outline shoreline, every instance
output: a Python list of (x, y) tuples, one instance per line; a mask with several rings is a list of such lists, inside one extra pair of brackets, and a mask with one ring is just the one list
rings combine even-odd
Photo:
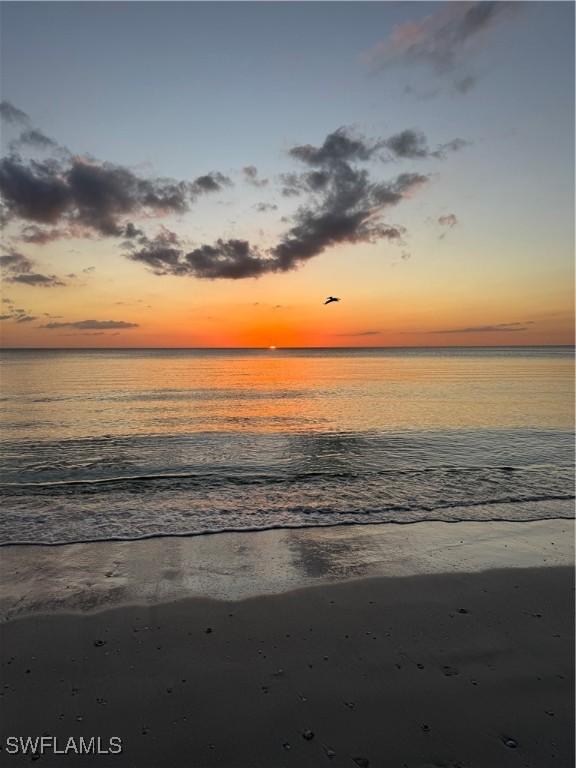
[(574, 564), (574, 519), (559, 518), (520, 522), (496, 521), (386, 523), (270, 529), (247, 532), (222, 532), (197, 536), (147, 538), (139, 540), (107, 541), (50, 546), (20, 545), (0, 549), (0, 619), (5, 622), (22, 616), (55, 613), (87, 614), (127, 605), (156, 605), (192, 597), (238, 601), (259, 596), (279, 594), (308, 587), (365, 578), (409, 576), (449, 573), (470, 573), (499, 568), (536, 568)]
[[(362, 520), (361, 515), (354, 521), (347, 519), (341, 522), (315, 523), (311, 525), (297, 524), (293, 525), (285, 524), (249, 527), (234, 527), (170, 533), (152, 533), (134, 537), (124, 536), (64, 541), (16, 541), (0, 542), (0, 553), (4, 548), (21, 547), (62, 547), (76, 545), (101, 544), (123, 542), (139, 542), (158, 539), (183, 538), (214, 536), (221, 534), (248, 534), (269, 531), (300, 530), (371, 525), (414, 525), (424, 523), (481, 523), (528, 523), (549, 520), (574, 520), (576, 496), (562, 496), (543, 499), (525, 499), (501, 501), (491, 503), (481, 502), (470, 504), (436, 508), (425, 511), (430, 512), (479, 509), (501, 508), (521, 506), (529, 509), (541, 509), (543, 505), (553, 508), (553, 514), (546, 517), (527, 517), (523, 519), (500, 517), (472, 519), (468, 516), (445, 519), (430, 517), (421, 519), (399, 520)], [(82, 484), (83, 481), (72, 481), (72, 484)]]

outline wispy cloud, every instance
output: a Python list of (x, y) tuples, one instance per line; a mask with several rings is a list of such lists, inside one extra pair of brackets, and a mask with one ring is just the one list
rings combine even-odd
[(274, 211), (278, 209), (278, 205), (264, 202), (256, 204), (255, 209), (258, 212), (263, 212)]
[(438, 237), (440, 239), (444, 239), (446, 235), (447, 231), (449, 231), (456, 227), (458, 223), (458, 218), (454, 213), (450, 213), (438, 217), (437, 222), (444, 230)]
[(97, 330), (120, 329), (129, 329), (139, 327), (137, 323), (113, 320), (82, 320), (84, 321), (62, 322), (52, 322), (39, 327), (51, 330), (63, 328), (73, 328), (83, 330)]
[(24, 112), (16, 107), (9, 101), (4, 100), (0, 102), (0, 119), (1, 119), (10, 124), (21, 125), (28, 125), (30, 121), (29, 116)]
[(14, 249), (0, 255), (0, 267), (4, 275), (3, 279), (9, 283), (18, 283), (31, 286), (50, 287), (55, 287), (64, 286), (65, 282), (55, 275), (47, 275), (34, 271), (35, 262)]
[(383, 331), (375, 330), (367, 330), (365, 331), (353, 332), (333, 334), (334, 336), (339, 337), (362, 337), (380, 335)]
[(253, 165), (248, 165), (242, 169), (245, 181), (249, 184), (256, 187), (263, 187), (268, 185), (269, 181), (267, 178), (263, 178), (259, 177), (258, 173), (258, 169)]
[[(492, 324), (459, 328), (454, 328), (429, 331), (425, 333), (432, 334), (458, 334), (496, 332), (519, 332), (529, 330), (529, 326), (533, 325), (536, 321), (519, 321), (515, 322)], [(417, 331), (413, 333), (419, 333)]]
[(3, 303), (8, 307), (8, 311), (4, 314), (0, 315), (0, 321), (11, 321), (19, 324), (31, 322), (38, 319), (36, 316), (32, 315), (29, 311), (22, 308), (16, 308), (11, 300), (7, 299), (3, 299)]
[[(429, 68), (437, 75), (452, 76), (457, 67), (461, 69), (474, 50), (484, 43), (490, 31), (510, 16), (522, 3), (489, 0), (478, 2), (447, 2), (439, 6), (432, 5), (433, 11), (425, 16), (396, 26), (388, 37), (376, 45), (365, 56), (373, 71), (382, 71), (393, 66), (419, 64)], [(453, 81), (453, 89), (459, 93), (466, 93), (476, 84), (476, 77), (469, 72)]]

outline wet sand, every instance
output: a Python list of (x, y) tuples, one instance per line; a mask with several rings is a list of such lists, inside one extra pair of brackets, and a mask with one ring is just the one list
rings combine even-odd
[[(528, 515), (538, 506), (558, 515), (558, 519), (523, 522), (426, 522), (411, 524), (371, 524), (268, 530), (245, 533), (221, 533), (186, 537), (158, 538), (135, 541), (112, 541), (54, 546), (11, 546), (0, 549), (0, 620), (31, 614), (61, 611), (82, 613), (125, 605), (173, 602), (190, 597), (207, 597), (228, 600), (237, 600), (355, 578), (410, 576), (440, 573), (472, 572), (500, 568), (571, 565), (574, 561), (573, 501), (525, 502), (522, 506)], [(504, 515), (511, 505), (500, 505), (498, 515)]]
[[(160, 600), (86, 613), (45, 612), (5, 621), (2, 627), (1, 735), (29, 735), (122, 737), (123, 751), (120, 755), (40, 757), (39, 765), (260, 768), (339, 766), (381, 768), (388, 766), (455, 768), (521, 766), (572, 768), (573, 762), (573, 721), (574, 597), (572, 568), (564, 564), (572, 548), (572, 524), (552, 520), (538, 530), (545, 551), (561, 551), (554, 559), (526, 546), (526, 524), (516, 524), (517, 551), (512, 530), (484, 544), (487, 562), (495, 561), (495, 552), (506, 550), (510, 567), (464, 569), (463, 546), (472, 545), (460, 524), (450, 525), (454, 562), (461, 563), (454, 573), (430, 572), (421, 565), (418, 575), (381, 575), (327, 579), (325, 569), (315, 584), (238, 600), (192, 597), (174, 602)], [(322, 533), (315, 538), (317, 559), (325, 536), (324, 560), (338, 561), (333, 539)], [(31, 758), (2, 752), (1, 765), (29, 765)]]

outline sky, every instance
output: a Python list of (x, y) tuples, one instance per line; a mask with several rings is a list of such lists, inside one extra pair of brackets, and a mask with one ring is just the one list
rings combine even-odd
[[(327, 2), (2, 2), (1, 7), (1, 131), (0, 190), (3, 202), (1, 337), (5, 347), (237, 347), (513, 345), (573, 344), (574, 162), (574, 4), (567, 2)], [(328, 295), (341, 299), (325, 306)]]

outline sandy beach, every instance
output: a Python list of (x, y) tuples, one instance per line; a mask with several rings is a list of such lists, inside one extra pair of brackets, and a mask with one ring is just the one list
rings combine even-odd
[[(47, 569), (58, 561), (76, 596), (70, 606), (38, 596), (20, 616), (4, 585), (3, 661), (1, 698), (3, 765), (29, 764), (32, 756), (5, 752), (8, 735), (55, 735), (62, 745), (71, 736), (101, 736), (103, 749), (112, 735), (122, 738), (122, 753), (81, 756), (42, 754), (40, 765), (163, 766), (279, 768), (291, 766), (435, 766), (449, 768), (480, 766), (571, 766), (573, 757), (573, 619), (572, 522), (560, 520), (523, 524), (419, 524), (412, 526), (365, 526), (227, 535), (171, 540), (125, 543), (119, 569), (147, 550), (152, 571), (174, 551), (201, 565), (201, 549), (215, 546), (229, 550), (228, 573), (213, 583), (227, 582), (232, 593), (238, 575), (236, 599), (207, 596), (210, 579), (198, 580), (186, 599), (168, 600), (159, 592), (130, 606), (130, 582), (123, 591), (101, 592), (96, 608), (77, 597), (90, 591), (78, 578), (75, 586), (70, 575), (82, 552), (68, 547), (7, 548), (11, 569), (19, 558), (24, 580), (28, 557)], [(268, 581), (245, 577), (252, 549), (269, 552), (273, 564)], [(286, 548), (290, 536), (300, 544), (300, 582), (288, 576)], [(411, 552), (400, 568), (400, 538), (410, 535)], [(186, 578), (180, 561), (174, 582), (182, 586)], [(121, 546), (102, 543), (99, 557), (106, 568), (105, 548)], [(357, 550), (345, 544), (358, 537)], [(367, 537), (373, 545), (360, 554)]]

